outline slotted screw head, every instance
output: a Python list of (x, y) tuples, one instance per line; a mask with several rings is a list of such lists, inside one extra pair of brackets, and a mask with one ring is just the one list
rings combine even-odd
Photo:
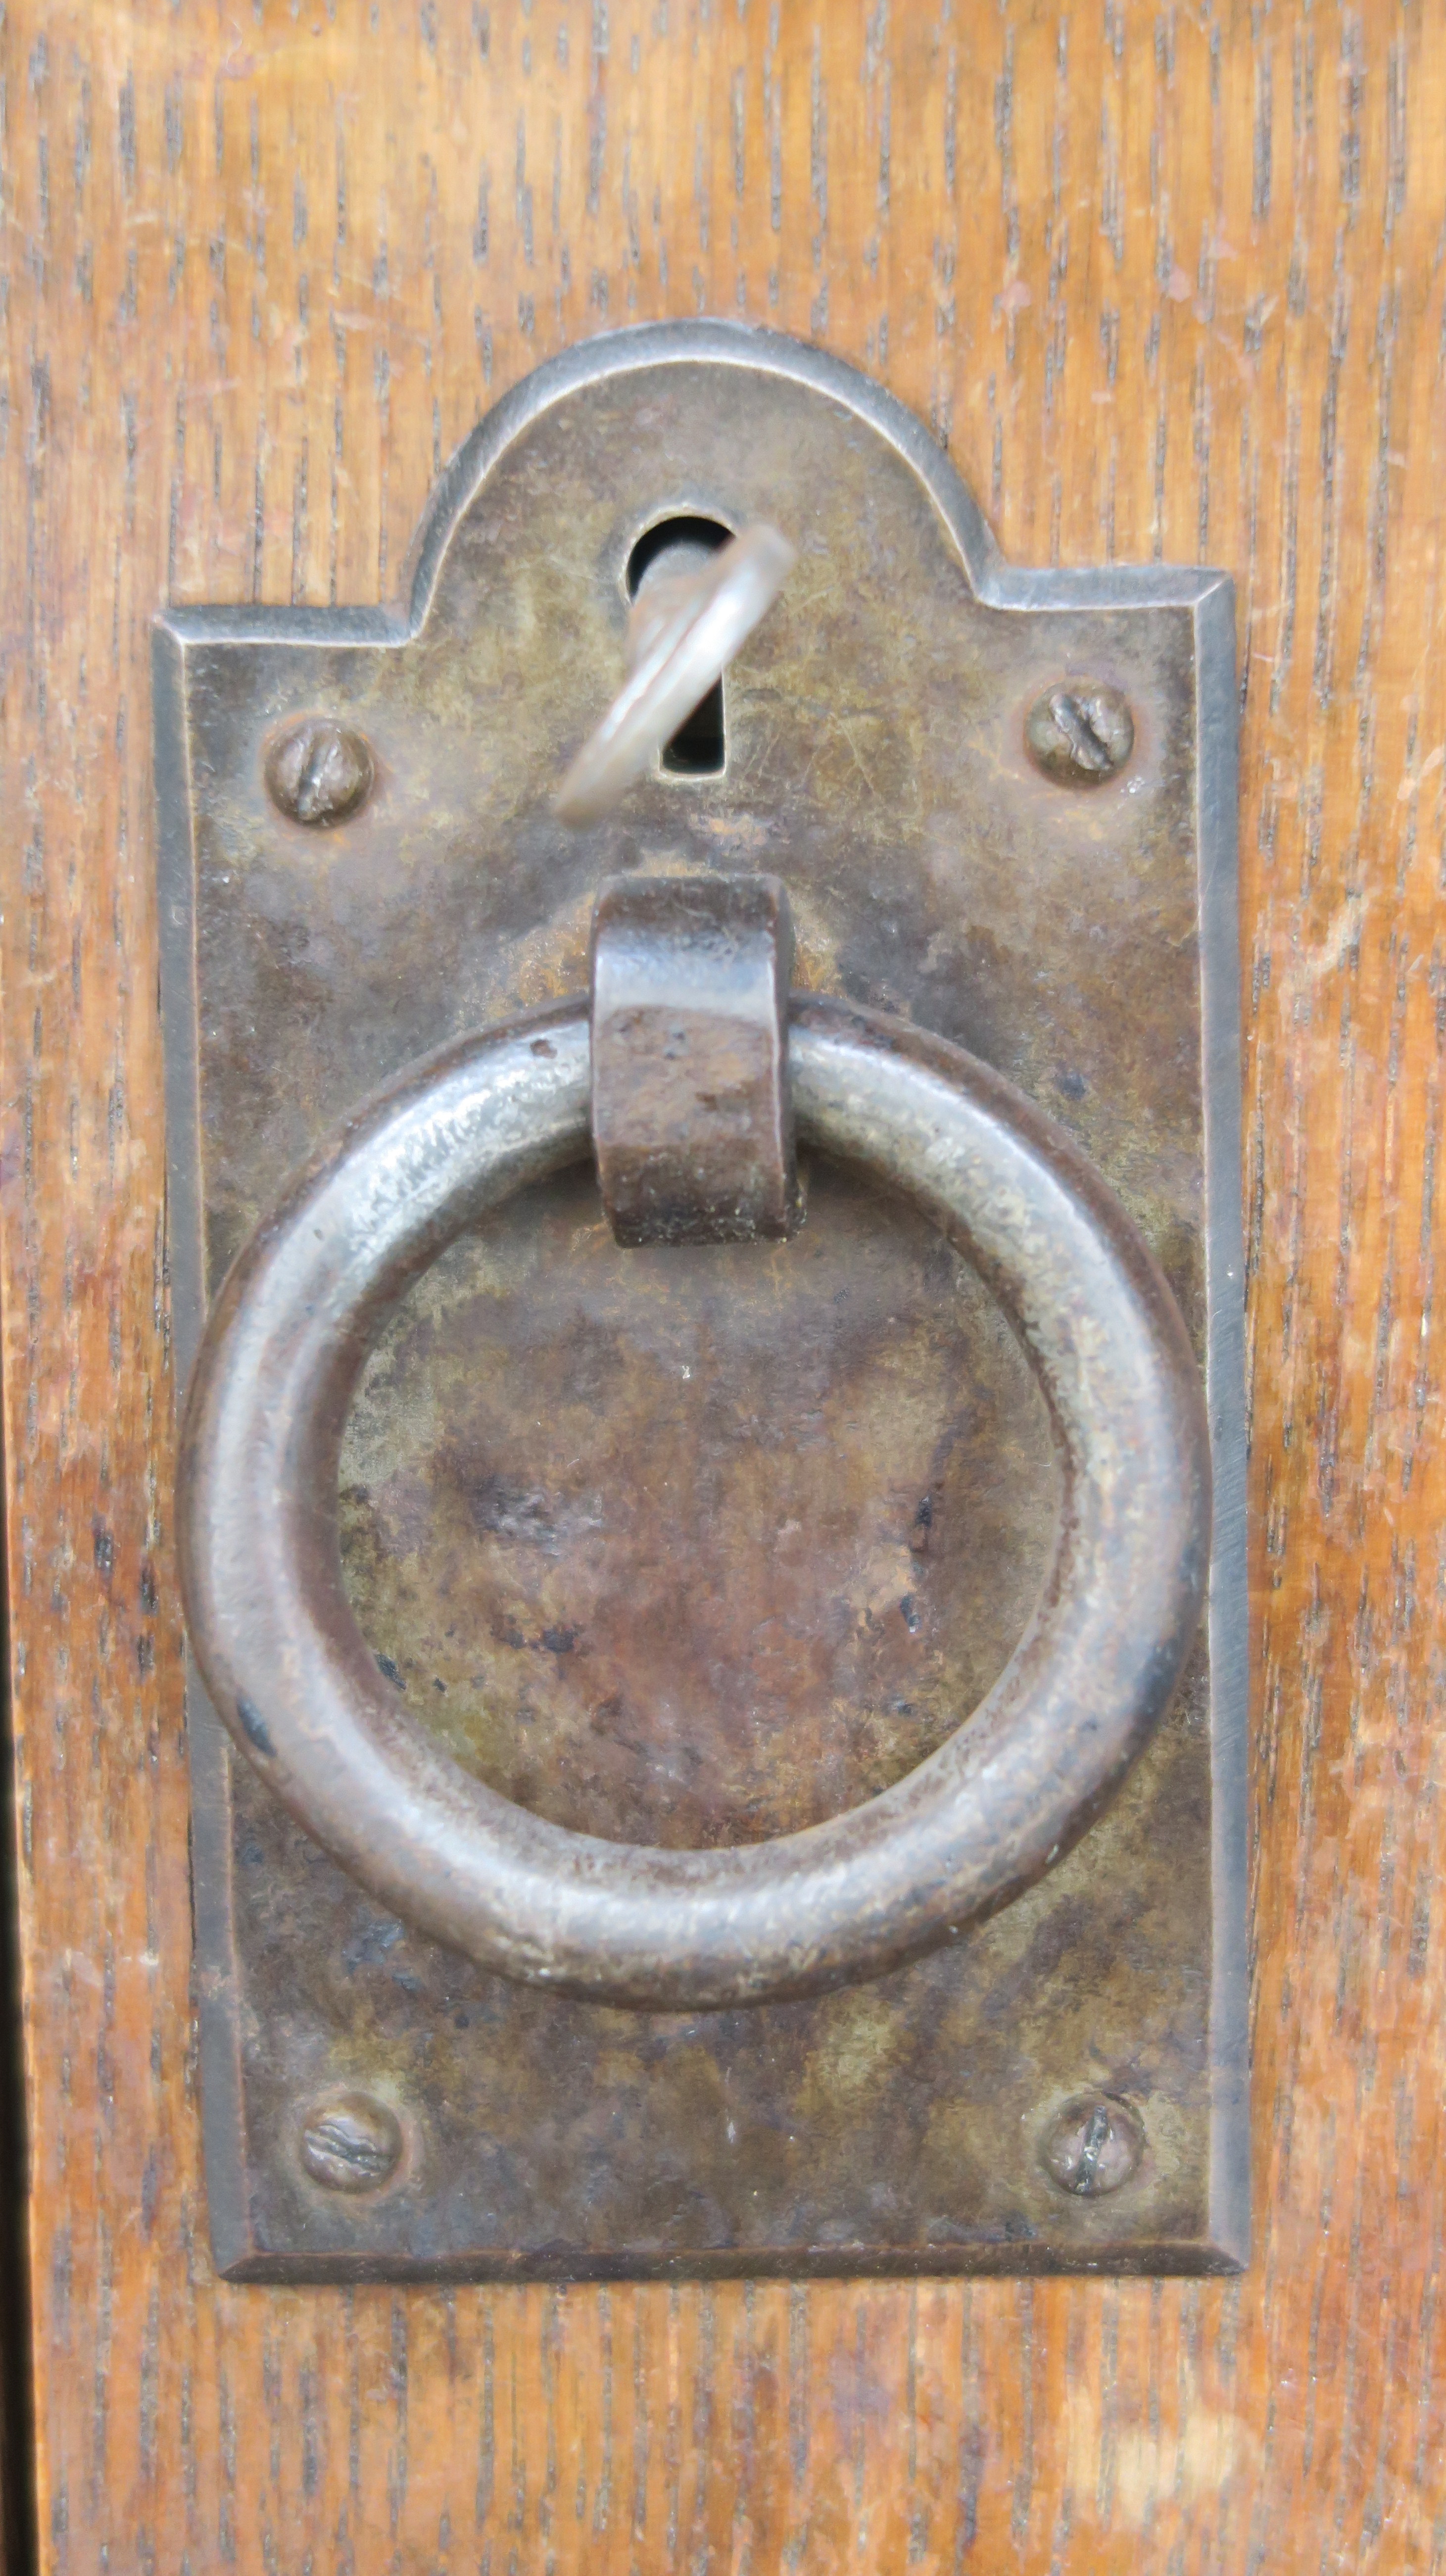
[(364, 804), (374, 784), (375, 768), (369, 745), (354, 729), (331, 717), (307, 716), (290, 726), (273, 746), (266, 762), (266, 782), (275, 805), (290, 819), (309, 827), (327, 827), (349, 819)]
[(307, 2115), (302, 2131), (301, 2160), (310, 2178), (329, 2189), (354, 2194), (377, 2190), (393, 2176), (400, 2161), (404, 2142), (400, 2121), (389, 2107), (368, 2094), (355, 2090), (317, 2104)]
[(1057, 2113), (1045, 2136), (1041, 2155), (1046, 2172), (1063, 2191), (1079, 2197), (1097, 2197), (1113, 2192), (1132, 2177), (1144, 2152), (1145, 2136), (1139, 2117), (1126, 2103), (1096, 2092), (1077, 2095)]
[(1030, 709), (1025, 728), (1027, 746), (1037, 765), (1049, 776), (1063, 783), (1079, 786), (1095, 785), (1118, 772), (1128, 758), (1134, 744), (1134, 727), (1129, 705), (1121, 690), (1106, 684), (1059, 684), (1046, 691)]

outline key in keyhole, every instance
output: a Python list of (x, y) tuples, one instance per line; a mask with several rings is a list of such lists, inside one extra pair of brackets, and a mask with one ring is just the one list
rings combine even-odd
[[(665, 585), (695, 574), (730, 538), (732, 530), (701, 515), (680, 515), (666, 519), (644, 532), (631, 551), (625, 573), (629, 601), (648, 600), (655, 591), (661, 609)], [(663, 749), (660, 762), (664, 771), (677, 776), (703, 777), (721, 775), (726, 765), (724, 689), (721, 676)]]

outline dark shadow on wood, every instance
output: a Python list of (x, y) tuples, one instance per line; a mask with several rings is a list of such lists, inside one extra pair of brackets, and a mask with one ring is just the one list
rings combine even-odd
[(26, 2164), (23, 2041), (19, 1980), (17, 1901), (17, 1826), (9, 1654), (8, 1605), (0, 1593), (0, 2576), (26, 2576), (39, 2565), (34, 2519), (30, 2312), (26, 2232)]

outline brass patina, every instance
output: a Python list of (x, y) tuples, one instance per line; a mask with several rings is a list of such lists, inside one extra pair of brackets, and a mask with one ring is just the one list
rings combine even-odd
[[(174, 611), (157, 633), (157, 700), (176, 1330), (183, 1375), (226, 1267), (287, 1176), (376, 1085), (443, 1041), (585, 988), (592, 899), (608, 875), (769, 872), (787, 888), (804, 991), (896, 1014), (980, 1056), (1070, 1132), (1152, 1246), (1207, 1370), (1217, 1499), (1209, 1617), (1178, 1696), (1113, 1806), (1047, 1875), (991, 1922), (887, 1975), (791, 2002), (654, 2013), (540, 1993), (404, 1927), (327, 1857), (230, 1753), (198, 1686), (191, 1693), (208, 2190), (222, 2269), (255, 2278), (1229, 2268), (1245, 2251), (1241, 1429), (1231, 595), (1210, 573), (1010, 574), (945, 460), (888, 397), (817, 353), (718, 324), (621, 334), (554, 361), (494, 412), (447, 474), (420, 544), (407, 612)], [(443, 1255), (394, 1314), (365, 1370), (341, 1455), (342, 1553), (351, 1602), (388, 1685), (464, 1770), (552, 1821), (669, 1849), (748, 1843), (850, 1810), (934, 1752), (1004, 1670), (1052, 1557), (1059, 1485), (1043, 1403), (991, 1293), (921, 1211), (805, 1147), (806, 1224), (787, 1242), (620, 1249), (585, 1164), (535, 1183)], [(620, 685), (632, 550), (666, 515), (780, 527), (799, 563), (723, 682), (723, 765), (697, 775), (657, 766), (603, 824), (572, 832), (552, 812), (558, 778)], [(373, 765), (363, 801), (319, 831), (278, 804), (266, 781), (276, 744), (312, 716), (348, 729)], [(1072, 679), (1127, 702), (1129, 756), (1082, 792), (1038, 765), (1029, 712)], [(1058, 2179), (1060, 2120), (1092, 2093), (1121, 2104), (1139, 2159), (1108, 2193)], [(343, 2097), (400, 2148), (373, 2189), (328, 2188), (309, 2136)]]

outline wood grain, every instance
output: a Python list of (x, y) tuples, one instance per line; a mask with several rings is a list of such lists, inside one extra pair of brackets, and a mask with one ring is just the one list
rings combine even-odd
[[(39, 2526), (52, 2571), (517, 2571), (1190, 2571), (1401, 2570), (1446, 2564), (1446, 2391), (1437, 2287), (1446, 2167), (1440, 1700), (1446, 1563), (1436, 1176), (1444, 1069), (1446, 16), (1441, 2), (1199, 7), (731, 0), (284, 0), (14, 0), (4, 17), (5, 439), (4, 1377), (30, 2119)], [(816, 339), (878, 372), (936, 428), (1018, 559), (1207, 558), (1240, 578), (1257, 1688), (1254, 1985), (1259, 2253), (1240, 2284), (1035, 2284), (355, 2295), (220, 2289), (208, 2272), (197, 2142), (176, 1595), (169, 1558), (170, 1422), (145, 644), (158, 601), (391, 597), (430, 479), (491, 398), (562, 341), (634, 315), (736, 311)]]

